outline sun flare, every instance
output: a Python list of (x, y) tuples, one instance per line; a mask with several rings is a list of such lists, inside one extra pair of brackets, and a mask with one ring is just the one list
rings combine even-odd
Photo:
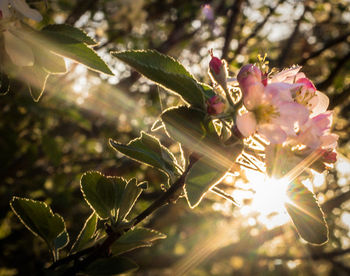
[(269, 178), (265, 175), (261, 173), (251, 170), (246, 170), (246, 175), (249, 182), (250, 187), (254, 192), (252, 195), (250, 204), (244, 207), (244, 213), (257, 213), (258, 215), (257, 219), (262, 223), (268, 228), (273, 228), (277, 226), (281, 225), (285, 223), (290, 219), (285, 209), (284, 205), (289, 200), (286, 193), (288, 186), (288, 181), (285, 179), (279, 179)]

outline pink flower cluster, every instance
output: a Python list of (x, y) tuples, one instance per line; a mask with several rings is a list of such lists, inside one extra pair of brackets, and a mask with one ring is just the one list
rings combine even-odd
[(295, 67), (284, 70), (269, 77), (261, 72), (259, 68), (253, 65), (249, 64), (242, 67), (237, 77), (238, 82), (243, 96), (243, 102), (245, 109), (242, 113), (237, 116), (236, 121), (238, 129), (245, 138), (256, 132), (270, 142), (270, 144), (286, 144), (314, 150), (319, 149), (325, 152), (325, 159), (328, 155), (329, 162), (334, 161), (334, 155), (330, 153), (336, 148), (338, 136), (330, 132), (332, 121), (332, 112), (327, 110), (329, 104), (329, 100), (327, 96), (321, 92), (317, 91), (313, 83), (306, 77), (304, 73), (299, 72), (302, 67)]

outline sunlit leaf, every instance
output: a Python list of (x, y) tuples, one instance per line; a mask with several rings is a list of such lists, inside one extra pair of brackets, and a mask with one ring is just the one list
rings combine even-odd
[(317, 200), (312, 192), (307, 189), (303, 184), (298, 181), (293, 181), (288, 188), (287, 194), (290, 200), (290, 201), (285, 204), (287, 211), (291, 217), (301, 237), (308, 242), (311, 243), (320, 245), (328, 241), (328, 228), (325, 220), (324, 215), (319, 205)]
[(127, 216), (135, 204), (142, 191), (142, 188), (137, 185), (137, 180), (134, 178), (128, 182), (123, 193), (123, 196), (121, 200), (118, 216), (118, 218), (121, 222)]
[(69, 58), (86, 66), (95, 71), (101, 72), (106, 74), (113, 75), (111, 71), (104, 61), (100, 58), (94, 50), (90, 48), (84, 43), (66, 34), (61, 32), (52, 31), (48, 31), (42, 30), (38, 39), (38, 43), (43, 43), (47, 49), (58, 55)]
[(40, 237), (45, 240), (51, 250), (54, 249), (55, 242), (57, 243), (56, 239), (65, 229), (65, 224), (63, 218), (57, 214), (53, 214), (52, 209), (43, 202), (22, 198), (17, 197), (13, 197), (10, 203), (11, 208), (25, 226), (35, 235)]
[(211, 187), (220, 182), (225, 175), (228, 169), (215, 164), (211, 158), (205, 157), (195, 163), (189, 171), (186, 177), (185, 181), (185, 185), (184, 189), (187, 200), (191, 208), (193, 208), (197, 206)]
[(123, 257), (111, 257), (107, 258), (99, 259), (92, 263), (86, 268), (85, 273), (87, 273), (87, 275), (98, 276), (102, 276), (106, 275), (107, 276), (120, 274), (134, 271), (138, 269), (138, 265), (134, 262), (127, 258)]
[(94, 209), (98, 216), (102, 219), (106, 219), (110, 218), (116, 220), (118, 215), (117, 213), (123, 194), (125, 188), (127, 183), (123, 178), (117, 177), (107, 177), (98, 172), (91, 171), (84, 173), (81, 179), (81, 189), (83, 193), (85, 199), (90, 206)]
[(132, 50), (134, 51), (116, 52), (111, 52), (112, 55), (123, 61), (148, 78), (163, 87), (181, 96), (183, 100), (192, 105), (203, 109), (205, 106), (203, 94), (203, 89), (199, 83), (194, 78), (180, 63), (171, 57), (162, 54), (153, 50)]
[(86, 32), (81, 29), (73, 27), (73, 26), (66, 24), (51, 24), (53, 25), (48, 25), (43, 28), (42, 31), (45, 32), (53, 32), (57, 34), (57, 33), (62, 35), (67, 36), (73, 39), (91, 46), (93, 46), (97, 44), (97, 42), (89, 36), (88, 36)]
[(157, 138), (144, 132), (141, 132), (141, 136), (131, 141), (126, 145), (125, 145), (111, 139), (110, 142), (111, 146), (116, 150), (124, 154), (130, 158), (137, 161), (156, 168), (164, 172), (173, 180), (175, 179), (175, 176), (179, 174), (177, 162), (175, 158), (171, 152), (161, 144)]
[(71, 249), (71, 252), (79, 251), (79, 250), (83, 249), (85, 245), (89, 242), (94, 235), (95, 233), (98, 219), (96, 214), (94, 211), (86, 221), (76, 240)]
[(151, 246), (153, 242), (159, 239), (165, 239), (166, 237), (167, 236), (157, 231), (150, 229), (144, 228), (138, 227), (140, 228), (135, 228), (127, 232), (115, 242), (113, 244), (111, 248), (113, 254), (119, 254), (141, 247), (146, 247)]
[(161, 118), (165, 126), (166, 131), (169, 136), (176, 141), (180, 142), (184, 146), (188, 148), (195, 149), (201, 146), (200, 143), (204, 138), (207, 134), (205, 124), (205, 120), (206, 114), (200, 111), (190, 108), (183, 106), (174, 108), (170, 108), (166, 110), (162, 113)]

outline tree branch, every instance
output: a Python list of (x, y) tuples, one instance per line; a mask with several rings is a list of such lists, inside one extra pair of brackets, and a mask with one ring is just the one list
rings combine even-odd
[(277, 67), (283, 67), (284, 64), (289, 52), (290, 52), (293, 43), (296, 38), (299, 31), (299, 28), (301, 23), (304, 18), (305, 14), (309, 9), (307, 5), (305, 5), (304, 10), (302, 14), (298, 20), (297, 20), (296, 24), (292, 33), (286, 42), (284, 47), (281, 52), (279, 57), (276, 63), (277, 65)]
[(74, 25), (77, 20), (87, 11), (90, 9), (92, 9), (98, 2), (99, 1), (91, 0), (79, 0), (76, 5), (74, 9), (72, 11), (68, 16), (65, 21), (65, 23), (70, 25)]
[[(259, 31), (263, 28), (269, 19), (280, 4), (284, 2), (284, 0), (279, 0), (279, 2), (273, 7), (269, 7), (269, 11), (268, 13), (265, 17), (263, 21), (256, 25), (254, 29), (250, 34), (249, 36), (245, 38), (242, 42), (240, 42), (236, 50), (235, 51), (234, 57), (235, 57), (240, 54), (243, 48), (248, 44), (249, 40), (250, 40), (256, 36)], [(226, 60), (229, 62), (231, 61), (235, 58), (231, 58)]]
[(333, 82), (336, 77), (350, 59), (350, 52), (344, 57), (339, 59), (335, 66), (331, 71), (331, 72), (327, 78), (323, 81), (320, 83), (316, 85), (319, 90), (326, 90)]
[(309, 60), (319, 56), (320, 55), (325, 51), (330, 48), (340, 43), (345, 42), (350, 35), (350, 32), (348, 32), (332, 40), (327, 41), (322, 48), (312, 53), (310, 53), (305, 57), (302, 58), (297, 64), (301, 65), (305, 65)]
[(222, 59), (227, 59), (228, 53), (230, 49), (230, 44), (233, 37), (234, 26), (235, 27), (236, 26), (240, 12), (242, 4), (243, 4), (244, 0), (236, 0), (232, 6), (231, 10), (230, 8), (231, 14), (229, 20), (227, 24), (225, 36), (225, 40), (222, 52)]

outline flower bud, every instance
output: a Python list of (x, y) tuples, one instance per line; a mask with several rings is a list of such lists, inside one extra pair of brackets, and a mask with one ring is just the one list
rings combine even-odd
[(214, 81), (221, 85), (224, 90), (226, 89), (227, 83), (227, 74), (226, 63), (213, 55), (212, 50), (210, 51), (211, 57), (211, 59), (209, 63), (209, 70), (213, 80)]
[(246, 64), (248, 65), (243, 66), (237, 76), (237, 79), (241, 87), (242, 86), (246, 86), (252, 84), (256, 82), (261, 82), (262, 80), (262, 74), (259, 68), (251, 64)]
[(337, 160), (337, 153), (333, 151), (331, 151), (325, 150), (322, 156), (322, 161), (326, 163), (335, 163)]
[(218, 95), (216, 95), (212, 97), (207, 101), (207, 111), (209, 115), (217, 115), (223, 112), (225, 108), (225, 104)]

